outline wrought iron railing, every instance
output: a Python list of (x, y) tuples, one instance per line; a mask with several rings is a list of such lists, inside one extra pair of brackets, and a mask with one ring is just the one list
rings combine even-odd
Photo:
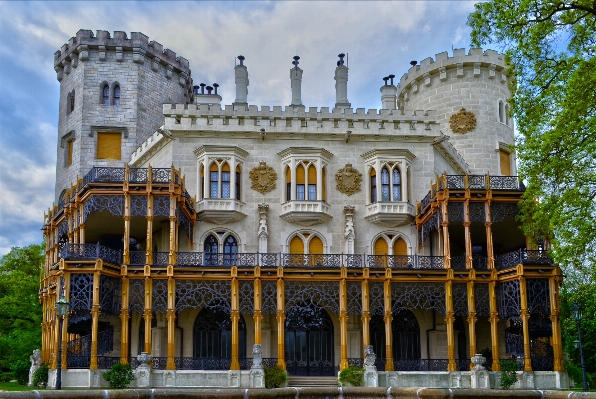
[(130, 261), (130, 265), (136, 266), (140, 266), (145, 264), (146, 256), (146, 252), (144, 251), (130, 251), (129, 253)]
[(96, 244), (77, 244), (69, 243), (60, 249), (60, 256), (66, 260), (88, 260), (103, 259), (104, 261), (118, 265), (122, 265), (122, 251), (113, 249), (102, 245), (98, 243)]
[[(483, 256), (477, 256), (472, 256), (472, 265), (475, 270), (488, 270), (488, 261), (487, 257)], [(451, 256), (451, 268), (455, 270), (465, 270), (467, 266), (466, 263), (466, 256)]]
[(83, 179), (83, 184), (93, 183), (100, 182), (124, 182), (125, 178), (125, 168), (105, 167), (93, 167), (87, 174)]
[(455, 359), (456, 365), (458, 371), (469, 371), (470, 369), (471, 360), (469, 359)]
[(115, 364), (120, 363), (120, 357), (110, 357), (98, 356), (98, 368), (101, 369), (109, 369)]
[(366, 255), (366, 263), (367, 267), (374, 268), (410, 269), (444, 269), (444, 257), (440, 256), (401, 255)]
[(173, 180), (172, 179), (172, 169), (170, 168), (152, 168), (152, 183), (168, 183)]
[[(67, 364), (69, 368), (89, 368), (90, 363), (92, 335), (86, 335), (73, 340), (72, 340), (67, 343), (67, 348), (66, 352), (67, 358)], [(113, 326), (111, 326), (105, 330), (98, 333), (98, 338), (97, 350), (98, 356), (98, 367), (99, 365), (99, 356), (112, 351), (113, 349), (113, 340), (114, 330)]]
[(517, 266), (518, 264), (529, 265), (552, 265), (553, 263), (552, 259), (545, 250), (536, 250), (518, 249), (518, 250), (497, 256), (495, 260), (495, 266), (497, 270), (500, 270)]

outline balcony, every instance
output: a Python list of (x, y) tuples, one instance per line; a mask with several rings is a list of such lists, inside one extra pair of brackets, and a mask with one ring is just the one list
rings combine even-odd
[(245, 203), (234, 199), (218, 198), (209, 198), (197, 201), (197, 215), (199, 220), (220, 225), (237, 222), (246, 217), (246, 214), (244, 210)]
[(282, 209), (281, 218), (290, 223), (294, 223), (304, 226), (310, 226), (325, 223), (331, 219), (332, 217), (330, 213), (330, 205), (323, 201), (309, 200), (293, 200), (282, 204)]
[(366, 206), (365, 217), (369, 222), (389, 227), (396, 227), (410, 223), (414, 219), (415, 213), (415, 207), (407, 202), (391, 202), (387, 201), (385, 202), (377, 202)]
[(497, 256), (495, 260), (495, 268), (498, 270), (503, 270), (509, 268), (515, 267), (519, 264), (528, 265), (545, 265), (547, 266), (554, 265), (553, 260), (547, 252), (543, 250), (535, 250), (519, 249), (515, 251)]

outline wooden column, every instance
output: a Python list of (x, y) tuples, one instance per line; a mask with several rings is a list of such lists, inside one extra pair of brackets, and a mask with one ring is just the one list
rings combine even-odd
[(166, 370), (176, 370), (175, 359), (175, 317), (175, 293), (176, 289), (175, 284), (175, 279), (172, 277), (168, 277), (168, 287), (167, 306), (168, 306), (166, 318), (167, 318), (167, 336), (168, 340), (167, 349), (167, 357)]
[(473, 269), (472, 247), (472, 243), (470, 230), (470, 226), (471, 222), (470, 223), (469, 204), (469, 198), (464, 203), (464, 224), (463, 222), (464, 228), (465, 241), (466, 263), (466, 269)]
[(492, 228), (492, 215), (490, 209), (490, 205), (491, 203), (490, 198), (485, 204), (485, 223), (487, 242), (487, 266), (489, 270), (494, 269), (495, 265), (495, 258), (493, 245)]
[[(254, 308), (254, 313), (253, 317), (254, 323), (254, 344), (261, 344), (262, 342), (261, 328), (262, 324), (262, 319), (261, 306), (262, 308), (261, 299), (261, 282), (260, 278), (254, 278), (254, 300), (253, 304)], [(255, 277), (258, 276), (258, 272), (255, 270)]]
[(284, 288), (284, 282), (283, 278), (278, 278), (277, 285), (277, 308), (278, 310), (276, 320), (277, 318), (278, 338), (278, 361), (277, 365), (281, 370), (286, 370), (285, 355), (284, 351), (285, 349), (285, 319)]
[[(59, 337), (58, 331), (59, 329), (59, 323), (60, 321), (57, 315), (55, 304), (57, 299), (56, 300), (55, 296), (51, 303), (53, 320), (51, 333), (52, 337), (51, 353), (53, 354), (51, 361), (52, 365), (51, 368), (56, 370), (57, 366), (57, 353)], [(56, 297), (58, 295), (57, 290), (55, 294)]]
[(522, 322), (523, 335), (524, 343), (524, 371), (532, 371), (531, 362), (530, 342), (529, 327), (529, 317), (530, 317), (528, 309), (526, 281), (525, 277), (521, 276), (519, 279), (520, 293), (520, 315)]
[(552, 325), (552, 343), (554, 355), (554, 371), (564, 371), (563, 363), (562, 340), (560, 322), (560, 303), (559, 288), (562, 281), (562, 278), (560, 270), (557, 266), (555, 273), (557, 274), (549, 279), (550, 302), (551, 310), (550, 318)]
[[(365, 271), (366, 275), (362, 282), (362, 336), (363, 350), (360, 355), (364, 355), (364, 350), (366, 346), (370, 345), (370, 322), (369, 299), (369, 282), (367, 278), (367, 271)], [(376, 347), (375, 350), (379, 350)]]
[(128, 364), (129, 350), (129, 323), (128, 321), (130, 317), (128, 312), (129, 302), (129, 277), (123, 276), (121, 282), (122, 286), (121, 293), (121, 309), (120, 313), (121, 329), (120, 364)]
[[(91, 349), (90, 370), (96, 370), (98, 367), (97, 351), (98, 341), (98, 320), (100, 313), (100, 306), (99, 302), (100, 298), (100, 279), (101, 273), (98, 271), (94, 272), (93, 287), (92, 300), (93, 300), (91, 312), (92, 320), (91, 345)], [(97, 263), (96, 266), (97, 269)]]
[(454, 316), (453, 308), (452, 285), (452, 280), (450, 279), (445, 282), (445, 292), (446, 296), (445, 300), (446, 310), (446, 315), (445, 319), (447, 336), (448, 364), (448, 371), (457, 371), (457, 368), (455, 360), (455, 345), (454, 328), (453, 326), (455, 317)]
[(391, 286), (391, 270), (387, 268), (386, 273), (386, 277), (384, 283), (384, 311), (385, 332), (386, 338), (386, 356), (385, 371), (394, 371), (393, 357), (392, 350), (392, 319)]
[(469, 281), (467, 285), (468, 293), (468, 316), (467, 320), (469, 325), (469, 343), (470, 357), (473, 357), (477, 353), (476, 340), (476, 334), (475, 325), (477, 320), (475, 308), (475, 286), (473, 281)]
[(489, 284), (490, 317), (489, 319), (490, 323), (491, 333), (491, 343), (493, 360), (492, 365), (492, 371), (500, 371), (499, 341), (498, 338), (498, 323), (499, 319), (498, 317), (496, 279), (496, 271), (493, 270), (491, 278), (493, 279)]
[[(68, 314), (63, 318), (62, 333), (62, 370), (66, 370), (68, 362), (67, 361), (68, 354), (67, 350), (68, 344), (68, 321), (69, 319)], [(70, 294), (70, 273), (65, 271), (64, 276), (64, 283), (63, 292), (65, 297), (69, 302)]]
[(448, 269), (451, 268), (450, 246), (448, 224), (449, 226), (448, 200), (444, 200), (446, 201), (442, 201), (441, 207), (439, 211), (442, 212), (442, 225), (441, 223), (442, 228), (443, 248), (444, 262), (444, 267)]
[(340, 314), (339, 318), (340, 324), (340, 354), (341, 358), (340, 363), (340, 371), (348, 367), (347, 340), (347, 324), (348, 320), (347, 309), (347, 299), (346, 278), (344, 277), (346, 274), (346, 269), (342, 268), (342, 278), (340, 282), (339, 289), (339, 296)]
[(239, 314), (239, 293), (238, 280), (235, 274), (236, 267), (232, 267), (232, 271), (233, 275), (231, 283), (231, 310), (232, 332), (232, 342), (231, 359), (230, 370), (240, 370), (239, 357), (239, 333), (238, 328), (240, 315)]
[(151, 325), (152, 317), (152, 279), (149, 277), (145, 277), (145, 307), (143, 316), (145, 325), (144, 344), (144, 352), (151, 354), (152, 349), (151, 346), (151, 337), (152, 329)]
[(123, 250), (123, 264), (127, 266), (130, 264), (130, 223), (131, 219), (130, 212), (130, 195), (127, 193), (125, 193), (124, 198), (124, 227)]
[(147, 275), (147, 270), (153, 262), (152, 258), (152, 237), (153, 215), (153, 196), (149, 194), (148, 199), (148, 206), (146, 219), (147, 219), (146, 245), (146, 259), (145, 261), (146, 265), (145, 269)]

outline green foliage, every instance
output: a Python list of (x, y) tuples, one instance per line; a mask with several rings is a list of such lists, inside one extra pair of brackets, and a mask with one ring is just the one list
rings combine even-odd
[(33, 377), (32, 385), (35, 387), (41, 388), (45, 388), (47, 386), (48, 378), (49, 367), (49, 363), (45, 362), (34, 372)]
[(265, 366), (264, 369), (265, 384), (266, 388), (278, 388), (285, 384), (288, 378), (288, 374), (277, 366), (273, 367), (269, 367)]
[(13, 376), (9, 375), (4, 375), (0, 376), (0, 383), (3, 383), (12, 381), (14, 379)]
[[(43, 245), (34, 245), (21, 248), (14, 248), (0, 259), (0, 368), (6, 368), (24, 370), (28, 381), (28, 371), (30, 366), (29, 357), (35, 349), (41, 348), (41, 324), (42, 310), (38, 299), (38, 295), (41, 267), (44, 257)], [(15, 373), (15, 378), (19, 378)]]
[(519, 367), (517, 362), (509, 360), (501, 360), (500, 363), (501, 370), (500, 373), (500, 387), (503, 389), (509, 389), (518, 381), (517, 372)]
[(17, 360), (11, 365), (11, 369), (14, 373), (15, 378), (20, 385), (27, 385), (29, 378), (30, 362), (22, 360)]
[(569, 265), (582, 272), (593, 267), (596, 262), (596, 155), (596, 4), (591, 0), (493, 0), (475, 4), (475, 11), (468, 17), (473, 45), (496, 43), (504, 50), (509, 67), (509, 72), (513, 74), (511, 108), (519, 134), (516, 151), (520, 162), (519, 173), (528, 183), (521, 206), (524, 233), (534, 239), (540, 236), (551, 238), (555, 261), (565, 267)]
[(342, 384), (347, 382), (353, 386), (362, 386), (364, 382), (363, 379), (365, 369), (354, 365), (350, 365), (339, 373), (339, 380)]
[(110, 369), (103, 373), (103, 377), (109, 384), (110, 388), (121, 389), (128, 387), (129, 383), (134, 380), (134, 375), (130, 364), (123, 365), (119, 363), (115, 363)]

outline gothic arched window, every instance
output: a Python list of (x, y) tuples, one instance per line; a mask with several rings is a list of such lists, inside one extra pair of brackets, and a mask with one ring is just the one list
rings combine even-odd
[(120, 87), (121, 86), (117, 85), (114, 87), (113, 94), (114, 92), (113, 101), (113, 105), (120, 105)]
[(218, 251), (218, 241), (213, 235), (209, 235), (204, 242), (204, 258), (205, 256), (204, 263), (207, 265), (217, 265), (218, 255), (217, 257)]
[(238, 251), (238, 247), (236, 239), (231, 235), (224, 240), (223, 253), (224, 251), (224, 265), (236, 265), (236, 255)]
[(108, 84), (106, 84), (103, 86), (102, 93), (102, 104), (105, 105), (109, 105), (110, 103), (110, 90)]

